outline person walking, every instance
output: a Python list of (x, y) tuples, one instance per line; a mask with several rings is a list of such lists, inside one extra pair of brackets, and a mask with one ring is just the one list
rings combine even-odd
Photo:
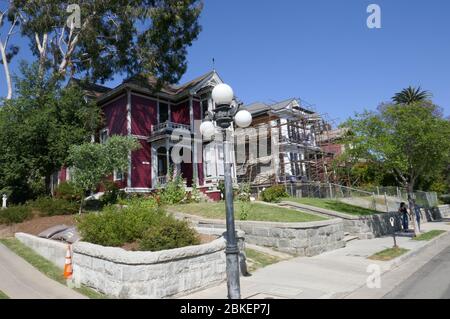
[(409, 215), (408, 211), (404, 202), (402, 202), (398, 211), (401, 216), (403, 229), (404, 232), (408, 232), (409, 226)]

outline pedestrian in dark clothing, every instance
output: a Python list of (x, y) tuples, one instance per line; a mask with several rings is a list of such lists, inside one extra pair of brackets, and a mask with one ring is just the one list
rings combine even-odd
[(398, 211), (401, 215), (403, 229), (406, 233), (408, 231), (409, 227), (409, 215), (408, 211), (404, 202), (402, 202)]

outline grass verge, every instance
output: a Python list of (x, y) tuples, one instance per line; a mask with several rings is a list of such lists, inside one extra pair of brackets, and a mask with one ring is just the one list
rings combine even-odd
[(0, 292), (0, 299), (9, 299), (9, 298), (6, 294), (1, 291)]
[(282, 259), (277, 257), (266, 254), (252, 249), (247, 248), (245, 251), (249, 268), (248, 267), (249, 272), (252, 272), (256, 270), (281, 261)]
[(413, 240), (422, 241), (428, 241), (446, 232), (447, 231), (441, 230), (433, 230), (428, 232), (427, 232), (413, 238)]
[(367, 258), (372, 260), (387, 261), (394, 259), (404, 254), (408, 251), (410, 250), (398, 247), (394, 247), (396, 248), (392, 248), (386, 249), (375, 254)]
[[(56, 281), (66, 286), (66, 280), (63, 276), (62, 270), (41, 256), (35, 253), (33, 250), (26, 246), (16, 239), (0, 239), (0, 242), (3, 244), (16, 254), (21, 257), (42, 273), (51, 279)], [(74, 290), (92, 299), (104, 299), (108, 297), (91, 289), (85, 286), (81, 286), (80, 288), (74, 288)]]
[[(272, 206), (259, 203), (251, 203), (246, 220), (251, 221), (289, 222), (309, 222), (326, 220), (326, 218), (286, 208), (276, 206)], [(169, 206), (167, 210), (199, 216), (201, 217), (213, 219), (225, 219), (225, 202), (217, 202), (215, 203), (196, 203), (176, 205)], [(241, 220), (240, 215), (239, 203), (235, 203), (235, 216), (236, 220)]]
[(292, 198), (287, 198), (289, 201), (321, 208), (332, 210), (338, 212), (354, 215), (360, 216), (364, 216), (376, 214), (381, 212), (373, 210), (356, 206), (341, 202), (337, 200), (328, 199), (308, 198), (294, 198), (290, 197)]

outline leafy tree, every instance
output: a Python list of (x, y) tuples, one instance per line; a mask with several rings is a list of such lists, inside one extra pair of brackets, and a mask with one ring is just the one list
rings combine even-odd
[(415, 204), (413, 193), (419, 179), (431, 177), (442, 172), (450, 157), (450, 122), (442, 117), (436, 106), (429, 103), (414, 103), (408, 105), (404, 104), (394, 105), (382, 105), (376, 113), (367, 111), (349, 120), (343, 125), (350, 128), (353, 134), (347, 139), (354, 146), (347, 151), (356, 158), (363, 158), (370, 162), (377, 163), (384, 171), (393, 175), (398, 183), (407, 189), (410, 207), (414, 212)]
[[(85, 194), (87, 192), (93, 192), (105, 177), (112, 174), (113, 170), (125, 171), (128, 166), (128, 156), (130, 152), (137, 149), (141, 146), (134, 138), (122, 136), (112, 136), (105, 144), (93, 143), (86, 143), (79, 145), (74, 145), (70, 147), (69, 154), (69, 164), (73, 167), (72, 176), (72, 182), (76, 188)], [(80, 213), (81, 213), (85, 198), (83, 196), (80, 206)]]
[(22, 34), (30, 39), (32, 51), (38, 59), (41, 72), (49, 68), (58, 76), (64, 78), (75, 75), (88, 77), (92, 82), (109, 80), (116, 72), (140, 73), (151, 74), (166, 82), (177, 82), (186, 70), (186, 49), (197, 37), (201, 29), (198, 23), (203, 4), (198, 0), (135, 0), (129, 1), (79, 0), (74, 7), (73, 1), (45, 0), (12, 0), (13, 4), (20, 17)]
[(420, 87), (416, 88), (409, 86), (409, 87), (396, 94), (395, 95), (392, 99), (396, 104), (402, 104), (409, 105), (420, 102), (424, 102), (430, 97), (430, 93), (427, 91), (421, 89)]
[(89, 140), (92, 133), (100, 124), (100, 113), (96, 105), (85, 100), (83, 92), (78, 88), (74, 86), (62, 88), (48, 75), (40, 80), (38, 75), (38, 66), (34, 65), (30, 67), (24, 64), (22, 68), (23, 75), (17, 79), (17, 85), (16, 98), (6, 101), (4, 106), (0, 110), (0, 144), (2, 148), (0, 155), (0, 189), (7, 189), (12, 196), (11, 200), (15, 202), (22, 202), (43, 193), (49, 194), (49, 188), (51, 175), (62, 167), (66, 162), (69, 147), (74, 144), (79, 144)]

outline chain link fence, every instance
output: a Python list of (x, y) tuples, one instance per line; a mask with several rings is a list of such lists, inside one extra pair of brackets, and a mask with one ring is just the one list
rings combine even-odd
[[(307, 183), (288, 182), (278, 185), (284, 185), (286, 191), (290, 197), (303, 198), (317, 198), (338, 200), (349, 204), (358, 206), (383, 212), (388, 212), (397, 211), (401, 202), (407, 202), (408, 197), (406, 189), (398, 187), (377, 187), (361, 189), (353, 188), (331, 183)], [(423, 208), (431, 208), (438, 206), (438, 198), (436, 193), (432, 192), (415, 191), (413, 195), (417, 205)], [(253, 196), (258, 197), (261, 191), (273, 185), (272, 184), (251, 185), (251, 192)]]

